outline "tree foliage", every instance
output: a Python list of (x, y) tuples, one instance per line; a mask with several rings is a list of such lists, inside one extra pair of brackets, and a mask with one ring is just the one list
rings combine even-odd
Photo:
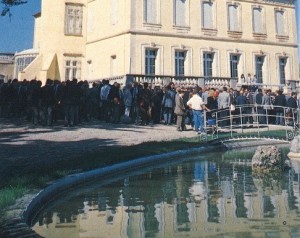
[(1, 16), (5, 16), (5, 15), (9, 14), (9, 16), (11, 16), (10, 9), (11, 7), (16, 6), (27, 3), (27, 1), (25, 0), (1, 0), (2, 9), (1, 14)]

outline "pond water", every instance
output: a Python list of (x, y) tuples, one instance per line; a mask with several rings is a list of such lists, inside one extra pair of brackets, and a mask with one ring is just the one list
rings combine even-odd
[(93, 238), (108, 238), (177, 237), (200, 237), (223, 238), (268, 237), (272, 238), (293, 237), (300, 237), (300, 179), (299, 172), (300, 164), (293, 162), (293, 169), (280, 175), (274, 175), (262, 178), (253, 174), (251, 168), (251, 157), (255, 151), (241, 151), (237, 152), (210, 153), (206, 155), (196, 156), (146, 171), (142, 174), (124, 174), (123, 178), (111, 182), (100, 181), (89, 184), (63, 195), (47, 206), (38, 214), (33, 222), (33, 229), (39, 234), (48, 238), (74, 238), (78, 237)]

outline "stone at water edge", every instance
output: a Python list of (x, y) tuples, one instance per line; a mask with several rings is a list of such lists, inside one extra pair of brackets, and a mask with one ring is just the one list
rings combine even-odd
[(291, 159), (296, 159), (300, 160), (300, 136), (295, 136), (291, 143), (290, 153), (289, 151), (288, 157)]
[(283, 170), (285, 166), (285, 160), (282, 156), (281, 151), (277, 146), (259, 146), (256, 151), (252, 158), (252, 167), (255, 171), (266, 172), (270, 171), (271, 170)]

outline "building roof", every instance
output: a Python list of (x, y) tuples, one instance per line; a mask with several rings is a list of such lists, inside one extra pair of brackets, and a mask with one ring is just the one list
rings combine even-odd
[(0, 52), (0, 56), (14, 56), (14, 53)]
[(1, 53), (0, 51), (0, 63), (3, 64), (9, 64), (13, 63), (13, 61), (14, 53)]
[(32, 54), (36, 55), (39, 54), (39, 49), (27, 49), (20, 52), (17, 52), (15, 55), (15, 57), (23, 55), (34, 55)]

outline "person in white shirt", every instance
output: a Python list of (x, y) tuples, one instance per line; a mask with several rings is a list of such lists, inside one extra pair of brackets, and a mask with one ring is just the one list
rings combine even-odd
[(205, 105), (201, 97), (199, 96), (198, 91), (199, 90), (195, 89), (194, 88), (193, 95), (186, 104), (192, 109), (193, 113), (193, 117), (195, 128), (196, 133), (198, 134), (205, 133), (204, 128), (204, 117), (203, 110), (209, 110)]

